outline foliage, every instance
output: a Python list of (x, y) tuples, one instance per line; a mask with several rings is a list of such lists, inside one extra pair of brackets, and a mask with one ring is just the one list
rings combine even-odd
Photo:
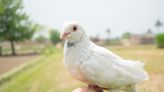
[(131, 33), (127, 32), (123, 34), (122, 37), (124, 39), (129, 39), (131, 35)]
[(22, 1), (20, 0), (0, 0), (0, 24), (1, 22), (0, 27), (0, 35), (1, 39), (7, 40), (9, 41), (13, 40), (16, 41), (23, 40), (27, 38), (30, 38), (32, 35), (34, 31), (34, 27), (35, 28), (28, 19), (28, 16), (24, 13), (22, 12), (23, 4), (22, 6)]
[(157, 46), (160, 48), (164, 48), (164, 33), (159, 33), (161, 34), (157, 34), (156, 38)]
[(121, 44), (120, 39), (121, 38), (114, 38), (109, 40), (109, 45), (120, 45)]
[(43, 43), (47, 41), (48, 40), (45, 36), (41, 35), (39, 35), (35, 40), (38, 42)]
[(56, 44), (61, 41), (60, 39), (60, 35), (59, 31), (55, 30), (50, 30), (50, 39), (53, 44)]
[(36, 29), (36, 25), (32, 24), (31, 21), (30, 21), (28, 16), (22, 11), (23, 9), (23, 7), (22, 0), (0, 0), (0, 40), (6, 41), (10, 41), (12, 47), (13, 53), (14, 55), (15, 53), (14, 42), (17, 41), (19, 41), (31, 38), (33, 34), (35, 29)]
[(156, 26), (158, 30), (159, 33), (160, 31), (160, 27), (164, 26), (163, 25), (163, 23), (159, 20), (157, 20), (155, 24), (155, 28)]
[(163, 25), (163, 23), (159, 20), (157, 20), (155, 24), (156, 27), (159, 27)]

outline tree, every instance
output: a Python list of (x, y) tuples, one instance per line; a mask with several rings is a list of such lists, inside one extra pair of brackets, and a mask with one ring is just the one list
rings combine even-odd
[(108, 41), (110, 39), (110, 35), (111, 31), (109, 28), (106, 30), (107, 37)]
[(164, 24), (159, 20), (157, 20), (155, 24), (155, 25), (158, 29), (158, 33), (160, 31), (160, 27)]
[(147, 32), (147, 34), (152, 34), (153, 33), (151, 29), (148, 29)]
[(44, 43), (48, 40), (45, 36), (41, 35), (39, 35), (36, 39), (36, 41), (40, 43)]
[(122, 36), (123, 39), (129, 39), (131, 35), (131, 33), (127, 32), (125, 32)]
[(16, 55), (14, 42), (19, 41), (31, 38), (33, 34), (36, 27), (36, 25), (33, 25), (29, 19), (29, 17), (22, 11), (23, 9), (23, 5), (22, 0), (0, 0), (0, 40), (7, 41), (9, 41), (11, 45), (12, 53), (12, 55)]
[(164, 48), (164, 33), (159, 33), (161, 34), (157, 34), (156, 37), (156, 41), (158, 48)]
[[(156, 43), (159, 49), (160, 48), (164, 48), (164, 33), (158, 33), (156, 36)], [(163, 24), (160, 20), (157, 20), (155, 24), (156, 28), (157, 26), (158, 32), (160, 32), (160, 27), (164, 25)]]
[(50, 39), (53, 44), (58, 44), (56, 43), (60, 42), (60, 35), (59, 31), (55, 30), (50, 30)]
[(108, 27), (106, 30), (107, 37), (106, 40), (106, 44), (109, 44), (110, 42), (110, 37), (111, 31)]

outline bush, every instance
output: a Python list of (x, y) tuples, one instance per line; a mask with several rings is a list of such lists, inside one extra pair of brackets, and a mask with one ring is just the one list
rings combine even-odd
[(156, 38), (157, 46), (160, 48), (164, 48), (164, 33), (160, 33), (162, 34), (157, 34)]
[(60, 35), (59, 31), (55, 30), (50, 30), (50, 39), (52, 43), (56, 45), (57, 43), (61, 41), (60, 39)]

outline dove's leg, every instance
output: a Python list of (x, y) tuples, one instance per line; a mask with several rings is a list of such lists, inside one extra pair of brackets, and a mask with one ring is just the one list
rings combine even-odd
[(127, 88), (127, 92), (138, 92), (137, 88), (135, 84), (131, 84), (133, 85), (129, 85)]
[(110, 92), (119, 92), (119, 90), (115, 89), (110, 89)]

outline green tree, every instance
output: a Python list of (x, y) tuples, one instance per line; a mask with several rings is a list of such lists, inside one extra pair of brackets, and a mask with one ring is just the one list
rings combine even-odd
[(36, 39), (37, 42), (43, 43), (47, 41), (48, 40), (45, 36), (41, 35), (39, 35)]
[(55, 30), (50, 30), (50, 39), (53, 44), (58, 44), (56, 43), (60, 42), (60, 35), (59, 31)]
[(127, 32), (125, 32), (122, 36), (123, 40), (125, 37), (125, 39), (129, 39), (131, 35), (131, 33)]
[(22, 0), (0, 0), (0, 40), (7, 41), (9, 41), (11, 43), (12, 55), (15, 55), (16, 53), (14, 43), (17, 41), (25, 40), (26, 39), (31, 38), (33, 34), (36, 27), (36, 25), (33, 25), (29, 19), (29, 17), (22, 11), (23, 9), (23, 5)]
[(164, 33), (159, 33), (161, 34), (157, 34), (156, 37), (156, 41), (158, 48), (164, 48)]

